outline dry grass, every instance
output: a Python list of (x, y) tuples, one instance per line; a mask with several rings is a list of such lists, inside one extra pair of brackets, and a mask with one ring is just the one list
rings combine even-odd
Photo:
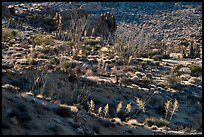
[(102, 113), (102, 107), (99, 107), (98, 110), (98, 115), (100, 116)]
[(106, 106), (105, 106), (103, 111), (105, 118), (108, 114), (109, 110), (109, 105), (107, 103)]
[(144, 111), (142, 112), (145, 113), (145, 105), (143, 101), (139, 98), (138, 97), (134, 97), (138, 107), (139, 107), (139, 110), (135, 113), (137, 114), (135, 114), (136, 116), (139, 111), (140, 110)]
[(123, 102), (121, 100), (117, 106), (116, 112), (119, 113), (121, 110)]
[(177, 75), (173, 74), (169, 74), (171, 75), (166, 75), (165, 78), (166, 82), (165, 80), (166, 83), (165, 83), (167, 87), (172, 88), (179, 89), (181, 86), (180, 82), (181, 84), (181, 80)]
[(167, 102), (165, 104), (165, 108), (166, 116), (165, 114), (165, 119), (166, 121), (167, 117), (171, 104), (171, 100), (167, 100)]
[(127, 104), (125, 109), (125, 113), (130, 113), (132, 106), (131, 107), (131, 102)]
[(90, 112), (94, 112), (95, 106), (95, 104), (93, 100), (91, 99), (89, 103), (88, 101), (89, 111)]
[[(177, 100), (175, 99), (174, 103), (172, 104), (171, 100), (167, 100), (167, 102), (165, 104), (165, 109), (166, 115), (165, 116), (165, 120), (167, 120), (168, 113), (171, 112), (171, 115), (169, 120), (171, 120), (173, 116), (173, 113), (174, 115), (176, 111), (178, 111), (179, 104)], [(171, 109), (173, 110), (170, 110)]]
[(177, 100), (175, 99), (173, 106), (173, 108), (171, 112), (171, 114), (170, 121), (172, 119), (173, 115), (176, 111), (178, 111), (179, 104)]

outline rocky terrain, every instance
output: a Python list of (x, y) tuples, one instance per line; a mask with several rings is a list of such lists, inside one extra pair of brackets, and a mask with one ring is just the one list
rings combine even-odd
[(202, 8), (200, 3), (171, 2), (127, 3), (73, 2), (2, 2), (2, 134), (7, 135), (202, 135), (202, 29)]

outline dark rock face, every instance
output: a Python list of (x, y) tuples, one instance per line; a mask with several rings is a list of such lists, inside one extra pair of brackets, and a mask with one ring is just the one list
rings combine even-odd
[(10, 13), (15, 16), (15, 7), (13, 6), (9, 6), (11, 7), (8, 7)]
[(12, 15), (8, 7), (4, 5), (2, 5), (2, 18), (8, 18), (12, 16)]

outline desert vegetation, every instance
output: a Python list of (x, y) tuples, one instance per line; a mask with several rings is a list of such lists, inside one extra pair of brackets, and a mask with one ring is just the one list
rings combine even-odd
[[(37, 3), (30, 2), (26, 3), (2, 2), (2, 17), (2, 133), (8, 135), (18, 134), (68, 135), (102, 135), (106, 134), (113, 135), (117, 134), (130, 135), (167, 135), (202, 134), (202, 43), (201, 4), (189, 4), (170, 2), (170, 4), (150, 2), (146, 6), (141, 3), (124, 3), (128, 8), (123, 7), (120, 2), (110, 3), (90, 2), (47, 2)], [(163, 8), (153, 11), (149, 8), (156, 5)], [(192, 22), (195, 18), (197, 22)], [(136, 6), (137, 11), (132, 4)]]

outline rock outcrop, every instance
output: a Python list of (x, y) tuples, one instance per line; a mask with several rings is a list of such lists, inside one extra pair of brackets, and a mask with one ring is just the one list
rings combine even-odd
[(95, 15), (89, 15), (83, 8), (79, 8), (75, 10), (67, 10), (60, 12), (55, 13), (54, 17), (52, 18), (55, 20), (58, 30), (56, 31), (60, 32), (62, 29), (63, 31), (70, 30), (74, 30), (71, 32), (75, 32), (76, 33), (74, 29), (82, 30), (82, 35), (85, 36), (95, 36), (95, 37), (99, 36), (105, 38), (103, 39), (107, 39), (109, 35), (110, 37), (115, 32), (117, 27), (116, 24), (115, 16), (112, 14), (108, 12), (104, 13), (99, 16)]
[(84, 35), (87, 36), (100, 36), (104, 38), (108, 38), (107, 37), (115, 32), (117, 27), (116, 25), (116, 21), (114, 15), (108, 12), (107, 12), (103, 14), (102, 14), (99, 16), (89, 16), (86, 21), (84, 32)]

